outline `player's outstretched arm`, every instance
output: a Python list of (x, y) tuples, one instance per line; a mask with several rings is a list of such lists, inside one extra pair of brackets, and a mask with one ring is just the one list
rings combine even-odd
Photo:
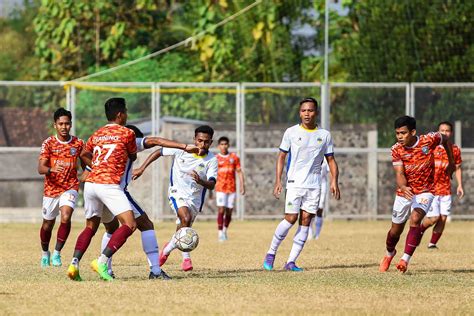
[(281, 179), (287, 153), (282, 151), (280, 151), (277, 159), (276, 170), (276, 176), (273, 194), (278, 200), (282, 190), (282, 186)]
[(194, 145), (181, 143), (171, 140), (159, 137), (146, 137), (144, 146), (145, 148), (149, 148), (157, 146), (180, 149), (189, 153), (199, 154), (198, 155), (203, 153), (201, 149)]
[(338, 182), (339, 172), (337, 163), (333, 155), (329, 155), (331, 156), (326, 156), (327, 163), (330, 170), (331, 177), (330, 184), (330, 188), (332, 196), (337, 200), (341, 199), (340, 198), (340, 190), (338, 186)]
[(452, 150), (452, 144), (449, 140), (449, 138), (442, 134), (441, 133), (442, 139), (442, 144), (447, 154), (448, 158), (448, 165), (445, 172), (452, 179), (452, 175), (456, 168), (454, 160), (454, 156)]
[(411, 200), (414, 196), (412, 190), (408, 185), (405, 175), (405, 170), (403, 165), (395, 165), (394, 168), (395, 173), (396, 177), (396, 182), (398, 187), (402, 192), (405, 198), (409, 200)]
[(148, 166), (153, 162), (159, 158), (162, 154), (161, 153), (161, 149), (159, 149), (150, 154), (142, 165), (138, 168), (133, 170), (132, 173), (132, 179), (135, 180), (139, 178), (143, 173)]

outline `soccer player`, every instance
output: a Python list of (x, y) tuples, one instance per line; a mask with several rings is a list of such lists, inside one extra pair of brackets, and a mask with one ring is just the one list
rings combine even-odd
[(80, 154), (84, 146), (84, 142), (80, 139), (69, 134), (72, 124), (72, 117), (71, 112), (59, 107), (54, 113), (53, 118), (56, 135), (48, 138), (43, 142), (38, 164), (38, 170), (39, 174), (45, 175), (44, 183), (43, 212), (43, 221), (40, 230), (40, 236), (42, 251), (41, 266), (44, 267), (50, 266), (50, 257), (49, 244), (51, 239), (52, 231), (57, 217), (61, 212), (61, 222), (57, 234), (57, 238), (55, 248), (51, 260), (52, 266), (62, 266), (60, 253), (67, 239), (71, 229), (71, 218), (78, 195), (79, 182), (77, 174), (77, 165)]
[(323, 212), (327, 194), (328, 185), (328, 181), (329, 167), (326, 161), (324, 159), (321, 169), (321, 191), (319, 203), (317, 212), (315, 217), (311, 221), (309, 233), (312, 239), (318, 239), (323, 225)]
[(393, 207), (391, 227), (387, 234), (386, 243), (387, 252), (380, 264), (379, 271), (383, 272), (387, 271), (396, 253), (396, 247), (406, 222), (410, 218), (410, 228), (406, 240), (404, 253), (396, 267), (402, 273), (406, 272), (408, 264), (422, 237), (423, 232), (420, 225), (432, 202), (434, 195), (434, 161), (433, 152), (440, 143), (446, 150), (449, 162), (446, 172), (450, 177), (454, 169), (454, 162), (451, 147), (448, 142), (448, 138), (439, 132), (416, 136), (416, 121), (414, 117), (403, 116), (396, 119), (394, 125), (397, 143), (391, 147), (393, 167), (395, 171), (397, 187), (396, 196)]
[[(126, 170), (120, 181), (120, 186), (124, 191), (131, 205), (137, 224), (137, 228), (141, 233), (141, 237), (143, 249), (147, 257), (148, 263), (150, 267), (149, 279), (163, 279), (167, 280), (171, 278), (166, 273), (162, 271), (159, 265), (159, 249), (153, 223), (149, 218), (145, 212), (130, 194), (127, 188), (131, 181), (133, 161), (128, 160), (125, 170)], [(181, 149), (192, 154), (200, 154), (200, 149), (194, 145), (184, 144), (158, 137), (145, 137), (140, 129), (133, 125), (127, 125), (126, 127), (132, 130), (136, 136), (137, 151), (139, 152), (152, 147), (158, 146)], [(102, 240), (102, 247), (101, 252), (105, 249), (113, 233), (119, 226), (118, 220), (115, 218), (110, 219), (110, 214), (107, 219), (103, 216), (102, 221), (106, 227)], [(109, 275), (114, 276), (112, 269), (112, 257), (107, 262)], [(93, 270), (97, 270), (97, 266), (93, 266)]]
[(227, 230), (231, 221), (236, 193), (235, 173), (237, 173), (239, 177), (240, 189), (240, 194), (245, 195), (245, 189), (244, 174), (241, 168), (239, 157), (234, 153), (229, 153), (229, 139), (225, 136), (218, 139), (218, 147), (220, 152), (216, 156), (218, 163), (218, 178), (215, 189), (216, 193), (216, 202), (218, 209), (217, 223), (218, 225), (218, 240), (223, 241), (227, 240)]
[(136, 223), (130, 203), (124, 191), (120, 186), (120, 180), (125, 171), (127, 160), (135, 161), (137, 154), (136, 138), (134, 132), (124, 126), (127, 120), (127, 110), (124, 98), (111, 98), (105, 102), (105, 114), (109, 123), (98, 129), (89, 139), (81, 154), (81, 158), (91, 169), (85, 181), (84, 191), (86, 226), (77, 239), (72, 261), (68, 269), (68, 277), (73, 280), (81, 280), (79, 272), (79, 263), (90, 243), (100, 224), (104, 205), (108, 208), (111, 213), (116, 216), (122, 225), (113, 233), (105, 249), (95, 265), (97, 265), (99, 276), (104, 280), (110, 281), (114, 279), (108, 274), (107, 261), (126, 241), (136, 228)]
[[(437, 249), (437, 244), (443, 232), (447, 219), (450, 214), (452, 198), (451, 197), (451, 179), (446, 173), (446, 168), (449, 162), (447, 154), (443, 146), (437, 146), (434, 152), (435, 166), (435, 173), (434, 177), (435, 187), (435, 195), (430, 209), (423, 221), (422, 226), (423, 231), (434, 225), (431, 239), (428, 245), (428, 249)], [(462, 176), (461, 165), (462, 161), (460, 148), (453, 143), (452, 148), (453, 156), (456, 167), (455, 172), (455, 177), (458, 185), (456, 192), (460, 200), (464, 196), (464, 192), (462, 184)], [(452, 123), (445, 121), (438, 124), (438, 131), (443, 134), (444, 134), (449, 140), (452, 134)]]
[[(214, 131), (210, 126), (205, 125), (198, 127), (195, 131), (194, 144), (205, 152), (202, 156), (187, 153), (182, 150), (178, 149), (163, 148), (152, 153), (146, 160), (141, 167), (133, 171), (133, 179), (138, 178), (151, 163), (162, 156), (174, 156), (173, 164), (171, 170), (169, 192), (169, 199), (170, 205), (177, 216), (177, 230), (183, 227), (191, 227), (198, 213), (201, 212), (207, 190), (213, 190), (215, 186), (217, 177), (217, 158), (208, 150), (212, 144)], [(165, 244), (163, 249), (160, 253), (160, 267), (164, 264), (172, 251), (177, 247), (174, 238), (172, 237), (169, 242)], [(183, 260), (181, 267), (183, 271), (191, 271), (193, 267), (189, 252), (182, 252)]]
[(332, 138), (329, 131), (317, 127), (316, 121), (318, 110), (318, 102), (312, 98), (306, 98), (299, 102), (299, 112), (301, 123), (288, 128), (285, 132), (280, 147), (280, 152), (277, 160), (276, 173), (276, 180), (273, 193), (278, 200), (282, 190), (281, 179), (286, 158), (288, 154), (285, 212), (284, 218), (276, 228), (269, 250), (264, 259), (263, 268), (272, 271), (278, 247), (287, 235), (291, 227), (298, 221), (299, 225), (294, 237), (292, 248), (284, 269), (290, 271), (302, 271), (295, 263), (304, 246), (308, 236), (310, 222), (317, 212), (321, 191), (321, 165), (325, 157), (331, 172), (331, 179), (330, 190), (335, 199), (340, 199), (340, 193), (338, 185), (338, 167), (334, 155)]

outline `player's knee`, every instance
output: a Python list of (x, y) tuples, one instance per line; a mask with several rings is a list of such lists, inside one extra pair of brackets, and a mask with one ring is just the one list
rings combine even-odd
[(54, 226), (54, 221), (47, 220), (43, 220), (42, 227), (43, 230), (48, 231), (52, 231)]
[(154, 230), (154, 225), (152, 221), (149, 219), (147, 218), (143, 220), (138, 220), (137, 218), (137, 228), (138, 230), (144, 232), (142, 231)]
[(285, 220), (292, 224), (295, 224), (298, 218), (298, 215), (296, 214), (285, 214)]

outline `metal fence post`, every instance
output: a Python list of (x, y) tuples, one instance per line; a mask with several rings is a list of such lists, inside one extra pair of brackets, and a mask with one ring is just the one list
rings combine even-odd
[(78, 120), (75, 119), (76, 97), (76, 88), (74, 85), (70, 85), (69, 87), (70, 91), (70, 103), (69, 101), (70, 111), (71, 112), (73, 119), (73, 121), (71, 129), (71, 134), (76, 135), (76, 124), (73, 123)]
[[(240, 119), (240, 133), (239, 138), (241, 139), (240, 144), (240, 150), (241, 166), (242, 170), (246, 170), (245, 167), (246, 154), (245, 151), (245, 127), (246, 123), (245, 110), (245, 84), (239, 84), (240, 88), (238, 88), (240, 96), (239, 98), (240, 103), (239, 105), (240, 111), (239, 109)], [(240, 211), (240, 220), (244, 220), (246, 207), (245, 206), (245, 196), (240, 195), (240, 206), (241, 210)]]
[[(161, 165), (153, 164), (152, 167), (152, 188), (153, 210), (153, 215), (154, 219), (159, 220), (163, 220), (163, 207), (162, 186), (162, 182), (160, 178), (160, 171)], [(153, 106), (152, 115), (152, 136), (159, 136), (160, 132), (160, 110), (161, 112), (160, 88), (159, 84), (155, 83), (152, 86), (152, 108)]]
[(377, 215), (378, 207), (378, 156), (377, 152), (378, 138), (378, 133), (376, 129), (372, 131), (368, 131), (368, 145), (367, 168), (367, 178), (368, 176), (367, 192), (369, 219), (376, 219)]

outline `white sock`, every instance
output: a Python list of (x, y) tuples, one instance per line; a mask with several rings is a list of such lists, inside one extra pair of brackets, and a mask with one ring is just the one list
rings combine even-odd
[(321, 231), (323, 224), (323, 217), (320, 217), (316, 216), (316, 227), (315, 238), (318, 238), (321, 232)]
[(222, 232), (223, 230), (223, 232), (225, 235), (227, 231), (227, 227), (224, 226)]
[(386, 255), (390, 257), (393, 257), (395, 254), (395, 250), (390, 252), (388, 251), (387, 250)]
[[(104, 251), (107, 245), (111, 238), (112, 234), (105, 232), (102, 238), (101, 247), (101, 253)], [(108, 270), (111, 271), (112, 271), (112, 257), (111, 257), (107, 260)]]
[(79, 265), (79, 259), (75, 257), (74, 256), (71, 262), (71, 264), (75, 266), (76, 267), (80, 266)]
[(311, 220), (309, 227), (309, 234), (314, 240), (316, 237), (316, 228), (313, 228), (313, 226), (315, 222), (315, 218), (314, 216)]
[(101, 264), (103, 264), (108, 263), (109, 257), (108, 257), (103, 254), (101, 254), (98, 259), (98, 263)]
[(296, 262), (296, 261), (302, 250), (306, 241), (307, 240), (309, 227), (307, 226), (299, 226), (297, 231), (295, 234), (293, 241), (293, 245), (287, 262)]
[(42, 251), (42, 256), (45, 257), (49, 257), (50, 255), (50, 251)]
[(159, 249), (155, 232), (154, 230), (149, 230), (141, 232), (142, 247), (145, 253), (152, 273), (156, 274), (160, 274), (161, 270), (159, 264), (159, 252), (158, 254)]
[(290, 230), (293, 225), (285, 219), (283, 219), (279, 224), (276, 229), (274, 235), (272, 239), (271, 245), (269, 250), (268, 253), (271, 254), (275, 255), (281, 242), (284, 240), (287, 235), (289, 230)]
[(409, 255), (405, 253), (404, 253), (402, 257), (400, 258), (403, 260), (407, 262), (408, 263), (410, 261), (411, 257), (411, 255)]
[(53, 255), (60, 255), (60, 251), (54, 250)]
[(182, 256), (183, 260), (188, 259), (192, 258), (190, 256), (190, 252), (182, 252)]
[(163, 252), (165, 255), (169, 255), (176, 247), (176, 243), (175, 242), (174, 235), (170, 240), (169, 242), (163, 250)]
[(223, 230), (218, 230), (218, 237), (224, 236), (223, 235)]

